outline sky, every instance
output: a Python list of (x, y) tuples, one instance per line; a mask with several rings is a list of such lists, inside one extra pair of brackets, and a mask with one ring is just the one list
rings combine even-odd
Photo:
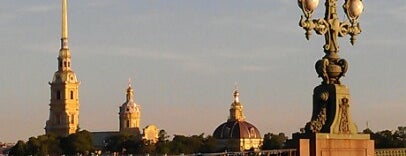
[[(136, 101), (141, 107), (141, 128), (153, 123), (170, 134), (194, 135), (204, 133), (210, 136), (216, 127), (227, 120), (234, 87), (237, 81), (247, 121), (255, 125), (262, 134), (283, 132), (289, 136), (305, 125), (311, 118), (313, 88), (321, 83), (314, 69), (314, 63), (324, 55), (323, 51), (324, 37), (313, 33), (309, 41), (305, 40), (304, 30), (297, 25), (302, 14), (296, 0), (121, 0), (69, 0), (68, 4), (69, 14), (69, 44), (72, 56), (72, 67), (80, 81), (80, 128), (92, 131), (118, 131), (118, 108), (125, 100), (125, 91), (128, 85), (128, 78), (132, 79)], [(44, 134), (45, 123), (49, 116), (50, 89), (48, 84), (57, 68), (57, 57), (60, 45), (61, 30), (61, 1), (52, 0), (30, 1), (0, 0), (0, 142), (13, 142)], [(406, 125), (406, 79), (405, 64), (406, 52), (403, 45), (406, 41), (406, 0), (378, 1), (364, 0), (364, 11), (360, 18), (362, 31), (353, 47), (349, 42), (349, 35), (340, 39), (340, 56), (349, 62), (349, 70), (341, 82), (349, 87), (351, 95), (351, 115), (360, 132), (368, 126), (374, 131), (391, 130)], [(322, 19), (325, 9), (321, 2), (313, 17)], [(340, 7), (339, 18), (345, 21), (345, 16)], [(340, 6), (345, 1), (339, 1)]]

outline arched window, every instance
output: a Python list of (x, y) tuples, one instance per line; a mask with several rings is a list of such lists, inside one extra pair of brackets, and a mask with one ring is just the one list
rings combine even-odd
[(70, 91), (70, 99), (74, 99), (74, 92), (72, 91)]
[(250, 133), (250, 138), (253, 137), (251, 138), (256, 138), (256, 133), (254, 128), (252, 127), (249, 129)]
[(71, 119), (71, 124), (75, 123), (74, 122), (74, 118), (75, 120), (74, 114), (72, 114)]
[(130, 121), (128, 120), (126, 120), (126, 126), (127, 128), (130, 127)]
[(68, 62), (64, 61), (64, 67), (67, 67), (67, 63)]

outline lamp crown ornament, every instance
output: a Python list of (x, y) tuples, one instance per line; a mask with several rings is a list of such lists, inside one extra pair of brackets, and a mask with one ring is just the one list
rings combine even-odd
[(363, 11), (363, 7), (362, 0), (345, 0), (343, 7), (345, 13), (349, 21), (339, 21), (337, 13), (337, 0), (326, 0), (325, 3), (326, 8), (325, 17), (317, 19), (312, 19), (313, 12), (317, 7), (319, 3), (319, 0), (298, 0), (298, 4), (303, 12), (304, 16), (302, 15), (298, 26), (302, 27), (306, 31), (305, 34), (306, 39), (309, 40), (313, 30), (320, 35), (324, 35), (325, 39), (325, 45), (323, 46), (325, 55), (321, 60), (317, 61), (315, 66), (318, 76), (322, 78), (324, 84), (340, 84), (339, 79), (344, 76), (348, 68), (348, 63), (343, 59), (339, 58), (338, 54), (339, 50), (338, 37), (343, 37), (347, 35), (351, 35), (350, 41), (353, 46), (356, 40), (356, 36), (361, 33), (361, 28), (358, 22), (359, 17)]

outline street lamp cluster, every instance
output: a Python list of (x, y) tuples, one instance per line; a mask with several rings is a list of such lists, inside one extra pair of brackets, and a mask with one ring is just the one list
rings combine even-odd
[(355, 36), (361, 33), (361, 29), (359, 24), (358, 19), (363, 10), (363, 5), (361, 0), (345, 0), (343, 7), (345, 13), (349, 21), (339, 21), (337, 13), (337, 0), (326, 0), (325, 4), (326, 8), (325, 17), (318, 19), (312, 19), (313, 12), (317, 7), (319, 3), (319, 0), (298, 0), (298, 5), (303, 10), (304, 18), (302, 14), (299, 24), (306, 32), (305, 37), (309, 40), (312, 31), (314, 30), (317, 34), (325, 36), (325, 42), (324, 49), (325, 55), (322, 60), (317, 61), (316, 66), (316, 71), (319, 76), (323, 78), (323, 84), (340, 84), (339, 78), (343, 76), (348, 68), (348, 64), (344, 59), (340, 59), (337, 53), (339, 52), (338, 37), (342, 37), (348, 34), (351, 36), (350, 40), (353, 45), (356, 39)]

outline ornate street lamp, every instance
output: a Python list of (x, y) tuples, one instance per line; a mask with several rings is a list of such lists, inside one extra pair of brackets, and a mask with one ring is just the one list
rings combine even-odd
[(348, 62), (338, 56), (339, 48), (338, 37), (351, 36), (350, 41), (353, 45), (356, 40), (356, 35), (360, 34), (361, 30), (358, 19), (363, 10), (363, 5), (361, 0), (344, 0), (343, 8), (348, 20), (344, 21), (339, 21), (337, 13), (337, 0), (325, 0), (326, 11), (324, 18), (316, 19), (312, 19), (313, 12), (319, 4), (319, 0), (298, 0), (298, 6), (302, 9), (304, 16), (302, 14), (299, 25), (305, 30), (305, 36), (308, 41), (313, 30), (320, 35), (324, 35), (325, 39), (324, 51), (325, 56), (316, 62), (315, 66), (318, 76), (323, 79), (322, 83), (314, 88), (313, 93), (313, 108), (311, 120), (306, 125), (303, 132), (298, 134), (294, 134), (293, 138), (298, 143), (299, 156), (306, 156), (310, 155), (315, 156), (326, 155), (367, 156), (374, 156), (374, 143), (370, 138), (370, 134), (360, 134), (356, 125), (352, 120), (350, 111), (351, 103), (351, 99), (348, 87), (340, 83), (340, 78), (345, 75), (348, 68)]
[(356, 36), (361, 33), (361, 29), (359, 24), (358, 19), (363, 10), (363, 5), (361, 0), (345, 0), (343, 7), (345, 13), (349, 21), (342, 22), (338, 19), (337, 12), (337, 0), (326, 0), (325, 4), (326, 8), (325, 17), (318, 19), (311, 19), (314, 11), (317, 7), (319, 3), (319, 0), (298, 0), (298, 4), (300, 8), (301, 8), (306, 19), (303, 18), (302, 14), (299, 25), (306, 31), (305, 35), (307, 40), (309, 40), (312, 29), (318, 34), (325, 36), (325, 40), (324, 51), (326, 55), (320, 60), (316, 63), (316, 71), (319, 76), (323, 78), (323, 83), (328, 84), (340, 84), (340, 77), (344, 76), (348, 68), (348, 64), (344, 59), (340, 59), (338, 53), (339, 52), (338, 37), (342, 37), (348, 34), (351, 36), (351, 44), (355, 44)]
[(361, 0), (345, 0), (343, 7), (345, 13), (349, 21), (340, 21), (337, 14), (337, 0), (326, 0), (325, 2), (326, 10), (324, 18), (316, 19), (312, 19), (313, 12), (317, 7), (319, 3), (319, 0), (298, 0), (298, 6), (302, 9), (304, 16), (302, 14), (299, 24), (306, 32), (305, 36), (308, 40), (313, 30), (320, 35), (324, 35), (325, 39), (325, 45), (323, 46), (325, 55), (322, 59), (318, 60), (315, 65), (316, 71), (319, 77), (323, 79), (322, 84), (316, 87), (313, 94), (313, 112), (311, 121), (306, 124), (305, 130), (309, 133), (353, 134), (357, 133), (357, 127), (352, 121), (349, 108), (350, 106), (350, 95), (347, 87), (341, 84), (340, 79), (346, 72), (348, 68), (348, 64), (346, 60), (339, 57), (338, 53), (339, 51), (338, 37), (343, 37), (347, 34), (351, 36), (351, 44), (355, 44), (356, 36), (361, 33), (361, 31), (358, 19), (363, 10), (363, 5)]

